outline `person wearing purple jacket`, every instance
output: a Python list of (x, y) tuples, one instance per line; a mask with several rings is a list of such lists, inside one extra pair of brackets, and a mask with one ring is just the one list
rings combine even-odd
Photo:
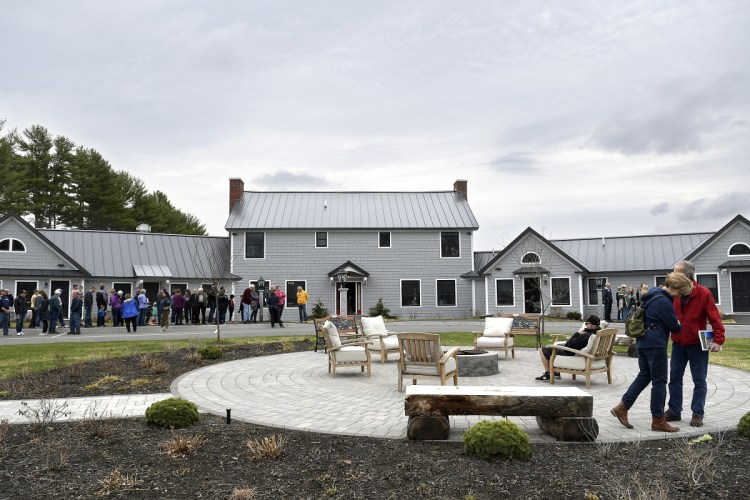
[(174, 289), (172, 297), (172, 314), (171, 323), (177, 325), (182, 325), (183, 321), (182, 314), (184, 309), (185, 301), (184, 295), (182, 294), (180, 289)]
[(121, 326), (121, 313), (122, 303), (121, 301), (122, 291), (116, 291), (113, 287), (110, 292), (109, 304), (111, 308), (113, 326), (116, 327)]

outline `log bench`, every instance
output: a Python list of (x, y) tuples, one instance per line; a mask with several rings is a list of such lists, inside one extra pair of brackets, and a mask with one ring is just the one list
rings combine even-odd
[(593, 396), (578, 388), (532, 387), (458, 386), (407, 386), (405, 401), (405, 415), (409, 417), (407, 437), (413, 440), (448, 440), (450, 429), (449, 415), (535, 416), (539, 427), (545, 432), (562, 441), (594, 441), (598, 435), (598, 425), (593, 416)]

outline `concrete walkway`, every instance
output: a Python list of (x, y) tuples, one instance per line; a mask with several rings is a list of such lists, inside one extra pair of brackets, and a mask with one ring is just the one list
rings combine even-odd
[[(125, 395), (47, 400), (57, 407), (65, 403), (67, 415), (56, 420), (80, 420), (91, 410), (102, 416), (120, 417), (143, 416), (150, 403), (173, 396), (183, 397), (196, 403), (202, 412), (225, 416), (227, 408), (231, 408), (233, 419), (282, 428), (349, 435), (400, 439), (405, 437), (407, 420), (404, 414), (404, 393), (397, 392), (397, 366), (393, 359), (382, 365), (378, 356), (373, 356), (372, 377), (368, 378), (356, 368), (339, 369), (336, 380), (327, 374), (326, 354), (309, 351), (252, 358), (216, 364), (186, 374), (172, 383), (172, 394)], [(704, 428), (691, 428), (686, 421), (680, 422), (681, 432), (669, 435), (650, 431), (649, 388), (643, 393), (630, 413), (630, 421), (636, 426), (634, 430), (626, 430), (608, 412), (616, 404), (638, 371), (636, 359), (619, 355), (615, 357), (613, 383), (608, 385), (604, 374), (595, 374), (589, 391), (594, 397), (594, 415), (600, 427), (600, 442), (627, 441), (698, 435), (735, 428), (741, 416), (750, 411), (750, 378), (746, 372), (711, 365), (709, 369), (709, 387)], [(487, 377), (460, 377), (460, 385), (541, 386), (533, 378), (542, 372), (537, 352), (532, 349), (516, 349), (516, 359), (499, 360), (500, 374)], [(533, 442), (555, 441), (539, 430), (533, 417), (509, 417), (529, 434)], [(7, 419), (12, 423), (27, 423), (28, 419), (18, 413), (22, 401), (0, 401), (0, 419)], [(460, 440), (463, 431), (479, 421), (480, 417), (451, 417), (451, 440)], [(586, 390), (582, 378), (574, 381), (567, 374), (552, 387), (576, 387)], [(685, 390), (687, 405), (693, 389), (687, 371)], [(38, 407), (39, 400), (27, 400), (29, 407)], [(682, 416), (690, 419), (688, 408)]]

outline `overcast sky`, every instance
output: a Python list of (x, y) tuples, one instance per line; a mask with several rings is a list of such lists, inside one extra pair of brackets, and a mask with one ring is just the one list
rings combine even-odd
[(529, 225), (550, 238), (591, 237), (716, 230), (740, 212), (750, 218), (750, 1), (470, 1), (184, 1), (51, 1), (5, 0), (0, 18), (0, 119), (21, 130), (37, 123), (80, 144), (97, 149), (116, 168), (142, 178), (150, 190), (162, 189), (178, 208), (195, 214), (214, 235), (226, 235), (229, 177), (242, 177), (247, 190), (347, 190), (422, 191), (451, 190), (455, 179), (468, 179), (469, 202), (481, 226), (475, 237), (475, 250), (500, 249)]

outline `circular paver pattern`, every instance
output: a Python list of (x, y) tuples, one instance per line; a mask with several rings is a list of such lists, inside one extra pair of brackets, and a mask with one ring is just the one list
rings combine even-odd
[[(372, 373), (370, 379), (357, 368), (338, 368), (335, 380), (327, 371), (327, 355), (310, 351), (251, 358), (212, 365), (186, 374), (172, 383), (172, 393), (196, 403), (202, 410), (218, 415), (226, 416), (226, 409), (231, 408), (233, 419), (269, 426), (336, 434), (390, 438), (405, 438), (408, 417), (404, 416), (404, 394), (397, 391), (397, 361), (390, 359), (382, 365), (378, 356), (373, 356)], [(568, 374), (555, 382), (554, 387), (577, 387), (594, 395), (594, 415), (600, 428), (599, 441), (632, 441), (703, 434), (735, 428), (741, 416), (750, 410), (750, 379), (746, 372), (710, 365), (705, 423), (703, 428), (691, 428), (686, 420), (679, 422), (680, 432), (673, 434), (658, 433), (650, 430), (651, 417), (649, 409), (650, 389), (644, 391), (628, 416), (635, 430), (624, 429), (608, 412), (618, 402), (638, 371), (637, 360), (618, 354), (613, 361), (613, 384), (607, 384), (606, 374), (593, 375), (590, 389), (585, 389), (585, 380), (579, 377), (574, 381)], [(532, 349), (516, 349), (516, 359), (500, 358), (498, 375), (478, 377), (459, 377), (459, 385), (520, 386), (537, 386), (542, 383), (533, 379), (542, 372), (538, 352)], [(555, 440), (539, 430), (534, 417), (508, 417), (523, 428), (535, 442)], [(479, 420), (492, 417), (451, 416), (451, 440), (460, 440), (464, 431)], [(689, 401), (693, 388), (688, 369), (685, 375), (685, 408), (683, 417), (690, 418)]]

